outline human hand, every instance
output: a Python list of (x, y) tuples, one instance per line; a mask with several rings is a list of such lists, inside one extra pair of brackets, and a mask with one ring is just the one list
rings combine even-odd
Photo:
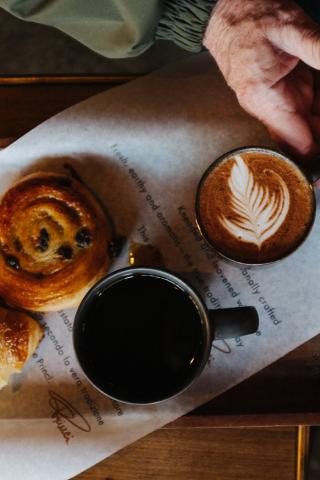
[(260, 120), (268, 129), (271, 135), (278, 143), (302, 157), (311, 156), (320, 151), (320, 76), (315, 69), (320, 69), (320, 30), (318, 25), (310, 19), (293, 0), (219, 0), (208, 24), (204, 39), (204, 45), (214, 57), (228, 84), (236, 93), (239, 103), (246, 111)]

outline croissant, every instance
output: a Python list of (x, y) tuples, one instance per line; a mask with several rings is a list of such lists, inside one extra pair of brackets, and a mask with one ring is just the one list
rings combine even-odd
[(43, 328), (34, 320), (28, 315), (18, 312), (0, 308), (0, 389), (4, 387), (8, 382), (9, 378), (12, 374), (20, 371), (37, 347), (43, 336)]
[(24, 177), (9, 189), (2, 199), (0, 206), (0, 295), (8, 304), (28, 310), (41, 311), (53, 311), (77, 306), (89, 288), (108, 271), (109, 265), (108, 247), (112, 236), (111, 224), (99, 203), (91, 192), (79, 181), (70, 176), (49, 172), (40, 172)]

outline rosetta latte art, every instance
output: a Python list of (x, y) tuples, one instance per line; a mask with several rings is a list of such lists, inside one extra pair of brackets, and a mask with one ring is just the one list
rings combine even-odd
[(252, 172), (240, 155), (236, 155), (234, 164), (228, 181), (231, 197), (231, 205), (236, 218), (231, 220), (222, 214), (219, 219), (222, 224), (229, 234), (244, 242), (253, 243), (260, 249), (265, 241), (277, 232), (284, 221), (288, 213), (290, 201), (290, 197), (288, 189), (284, 181), (276, 172), (272, 172), (277, 179), (279, 184), (279, 189), (270, 193), (268, 186), (258, 184), (255, 180)]

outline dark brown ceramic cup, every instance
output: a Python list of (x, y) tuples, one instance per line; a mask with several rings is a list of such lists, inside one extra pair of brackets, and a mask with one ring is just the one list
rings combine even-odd
[(207, 362), (213, 340), (247, 335), (256, 332), (258, 328), (258, 316), (254, 307), (247, 307), (210, 310), (206, 307), (200, 295), (186, 282), (178, 276), (167, 271), (154, 268), (130, 267), (111, 273), (95, 285), (84, 298), (77, 311), (74, 323), (73, 338), (75, 352), (83, 372), (95, 387), (110, 398), (130, 404), (143, 404), (156, 403), (173, 397), (188, 388), (201, 373)]

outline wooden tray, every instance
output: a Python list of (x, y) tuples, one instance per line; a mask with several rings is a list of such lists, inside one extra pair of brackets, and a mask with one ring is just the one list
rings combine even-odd
[[(315, 425), (320, 424), (320, 335), (319, 335), (270, 366), (212, 401), (170, 424), (169, 428), (192, 427), (214, 427)], [(41, 122), (58, 112), (88, 97), (126, 81), (132, 77), (116, 77), (63, 77), (53, 77), (26, 79), (22, 77), (0, 82), (0, 146), (4, 147)]]

